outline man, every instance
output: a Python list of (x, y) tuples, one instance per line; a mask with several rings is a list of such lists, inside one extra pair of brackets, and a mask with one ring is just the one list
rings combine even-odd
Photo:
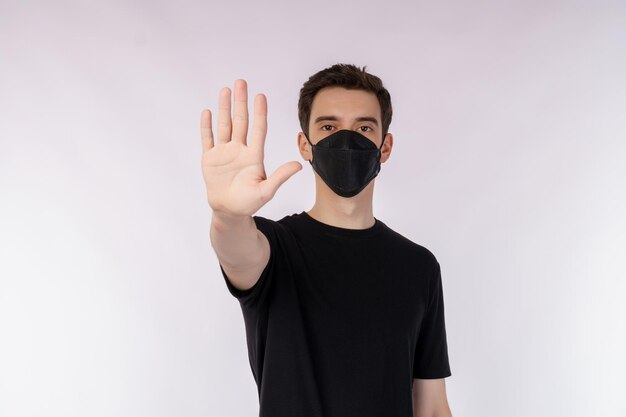
[(310, 211), (293, 214), (276, 221), (253, 215), (276, 194), (276, 190), (303, 166), (295, 160), (284, 164), (267, 178), (263, 162), (267, 112), (266, 96), (257, 93), (254, 102), (254, 121), (248, 138), (247, 86), (244, 80), (235, 81), (233, 114), (231, 119), (231, 90), (225, 87), (220, 92), (217, 137), (213, 137), (210, 110), (203, 110), (201, 117), (203, 151), (202, 166), (209, 204), (213, 210), (210, 235), (228, 291), (240, 302), (245, 323), (250, 366), (259, 390), (260, 417), (372, 417), (451, 416), (446, 395), (444, 378), (450, 376), (444, 317), (443, 289), (439, 262), (429, 250), (403, 237), (372, 215), (373, 186), (381, 164), (389, 160), (394, 138), (388, 131), (392, 113), (390, 96), (379, 78), (353, 65), (337, 64), (312, 75), (300, 90), (299, 115), (302, 130), (296, 140), (302, 158), (310, 163), (315, 173), (316, 200)]

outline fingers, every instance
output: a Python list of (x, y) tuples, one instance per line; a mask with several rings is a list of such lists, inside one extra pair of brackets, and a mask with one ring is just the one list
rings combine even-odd
[(274, 196), (278, 188), (288, 179), (297, 172), (302, 169), (302, 165), (296, 161), (292, 161), (282, 165), (278, 168), (264, 181), (260, 185), (262, 195), (268, 200)]
[(248, 145), (249, 146), (254, 148), (262, 154), (263, 154), (264, 147), (267, 130), (267, 101), (264, 94), (256, 94), (254, 102), (254, 118), (250, 138)]
[(217, 143), (227, 143), (231, 138), (231, 91), (228, 87), (224, 87), (220, 92), (219, 100), (218, 117), (217, 139)]
[(203, 152), (206, 152), (214, 146), (214, 142), (212, 130), (212, 115), (210, 110), (206, 109), (201, 112), (201, 120), (200, 125), (202, 148)]
[(233, 123), (232, 132), (232, 140), (246, 144), (246, 139), (248, 127), (247, 90), (247, 85), (246, 81), (242, 79), (235, 80), (234, 97), (234, 110), (232, 122)]

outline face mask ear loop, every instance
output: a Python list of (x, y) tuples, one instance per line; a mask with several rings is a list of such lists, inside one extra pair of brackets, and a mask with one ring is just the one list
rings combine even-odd
[(381, 144), (379, 148), (378, 147), (379, 153), (379, 163), (382, 156), (382, 147), (386, 138), (386, 133), (383, 137), (382, 143)]

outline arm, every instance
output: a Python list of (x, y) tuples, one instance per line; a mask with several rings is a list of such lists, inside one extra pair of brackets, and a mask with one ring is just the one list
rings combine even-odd
[(280, 186), (290, 177), (302, 168), (301, 164), (295, 161), (284, 164), (275, 171), (270, 177), (266, 177), (263, 160), (265, 139), (267, 128), (267, 104), (264, 94), (257, 94), (254, 103), (254, 120), (249, 141), (246, 140), (248, 128), (247, 87), (245, 80), (237, 80), (235, 83), (234, 112), (231, 120), (231, 90), (225, 87), (220, 91), (219, 104), (217, 142), (213, 137), (211, 115), (210, 110), (202, 110), (201, 117), (202, 158), (201, 165), (206, 187), (208, 202), (213, 211), (210, 233), (211, 243), (221, 265), (235, 287), (243, 290), (251, 288), (259, 278), (270, 257), (270, 245), (264, 234), (257, 229), (252, 215), (272, 198)]
[(241, 290), (246, 290), (254, 286), (268, 262), (270, 257), (270, 247), (267, 238), (256, 227), (254, 220), (251, 216), (233, 216), (213, 211), (210, 233), (212, 246), (222, 266), (233, 286)]
[(413, 379), (413, 417), (452, 417), (451, 411), (448, 404), (444, 378), (438, 379)]

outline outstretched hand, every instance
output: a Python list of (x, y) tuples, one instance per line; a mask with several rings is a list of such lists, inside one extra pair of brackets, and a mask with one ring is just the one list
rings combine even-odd
[(267, 102), (264, 94), (256, 94), (254, 101), (254, 119), (249, 140), (247, 140), (248, 124), (247, 93), (247, 84), (245, 80), (235, 80), (234, 95), (234, 112), (231, 120), (231, 90), (226, 86), (220, 91), (218, 116), (217, 138), (215, 142), (212, 130), (212, 115), (210, 110), (206, 109), (201, 112), (201, 135), (203, 152), (201, 164), (207, 192), (208, 202), (213, 210), (232, 215), (252, 215), (275, 195), (276, 191), (285, 181), (303, 167), (298, 161), (287, 162), (275, 170), (268, 179), (264, 166), (264, 148), (267, 129)]

